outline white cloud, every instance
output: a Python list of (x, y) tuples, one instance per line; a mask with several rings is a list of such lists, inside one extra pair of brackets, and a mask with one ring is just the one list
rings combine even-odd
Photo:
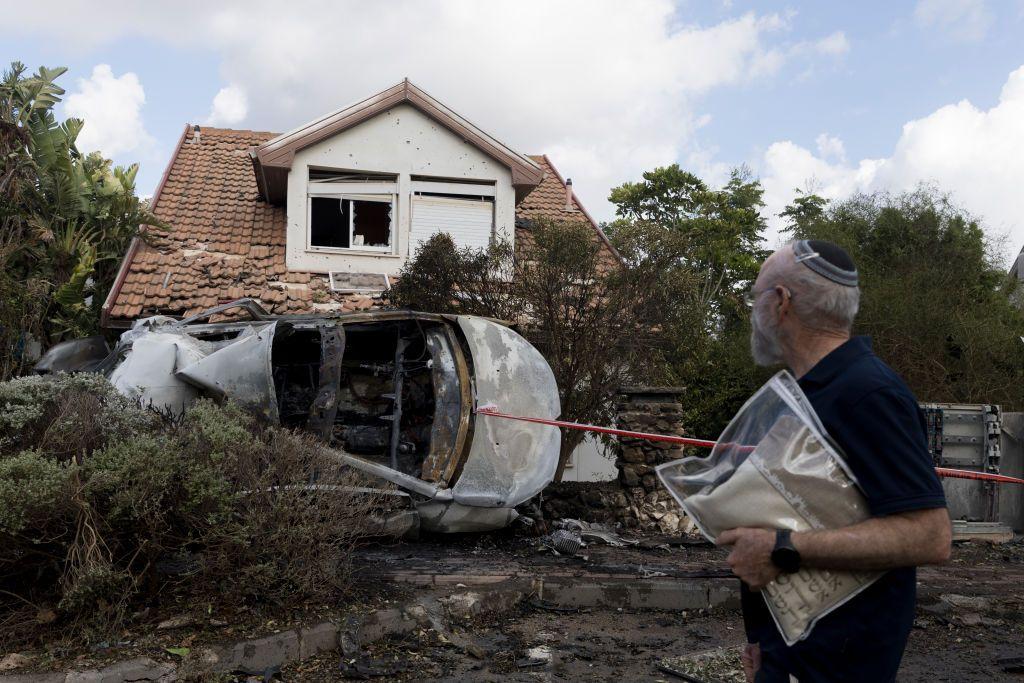
[(1009, 234), (1007, 257), (1014, 255), (1024, 243), (1024, 193), (1020, 189), (1020, 179), (1024, 177), (1024, 65), (1010, 74), (1002, 89), (998, 103), (990, 109), (982, 110), (965, 100), (942, 107), (925, 117), (906, 123), (891, 155), (881, 159), (864, 159), (855, 164), (846, 163), (840, 140), (823, 134), (818, 139), (818, 155), (790, 141), (775, 142), (766, 150), (761, 169), (767, 208), (777, 229), (779, 222), (775, 215), (794, 197), (794, 188), (809, 189), (829, 198), (841, 198), (858, 191), (908, 191), (923, 183), (935, 183), (939, 188), (952, 193), (954, 201), (985, 221), (992, 236)]
[(248, 113), (248, 100), (244, 89), (237, 85), (232, 84), (221, 89), (216, 95), (213, 100), (210, 113), (206, 121), (209, 126), (227, 126), (236, 125), (245, 119)]
[(845, 161), (845, 148), (841, 139), (837, 137), (822, 133), (814, 140), (820, 157), (824, 159), (833, 159), (840, 162)]
[(136, 74), (128, 72), (116, 78), (108, 64), (100, 64), (95, 66), (90, 77), (77, 82), (78, 89), (66, 97), (64, 109), (68, 116), (85, 119), (85, 125), (77, 140), (77, 145), (82, 152), (101, 151), (106, 157), (114, 157), (129, 152), (136, 152), (150, 147), (154, 141), (144, 128), (141, 113), (145, 100), (144, 90)]
[[(246, 125), (265, 130), (287, 130), (372, 94), (407, 77), (492, 134), (523, 153), (549, 153), (562, 173), (573, 177), (576, 190), (597, 218), (611, 218), (608, 189), (650, 168), (700, 153), (693, 132), (703, 123), (699, 99), (711, 90), (763, 81), (785, 68), (802, 69), (843, 52), (848, 47), (842, 33), (793, 44), (787, 36), (794, 15), (748, 13), (710, 25), (697, 25), (675, 1), (662, 0), (628, 3), (617, 0), (511, 0), (481, 3), (475, 0), (397, 0), (390, 2), (295, 0), (284, 7), (274, 0), (228, 0), (214, 4), (190, 0), (171, 4), (111, 1), (96, 6), (70, 2), (39, 9), (23, 4), (11, 6), (5, 23), (23, 33), (36, 32), (87, 47), (110, 42), (125, 36), (142, 37), (189, 49), (211, 50), (220, 56), (220, 78), (247, 96)], [(227, 94), (208, 116), (227, 125), (236, 100)], [(205, 110), (195, 112), (194, 121), (208, 114)]]
[(836, 56), (843, 55), (849, 52), (850, 48), (850, 44), (844, 32), (842, 31), (837, 31), (815, 42), (814, 47), (820, 54)]
[(985, 0), (918, 0), (914, 10), (914, 18), (918, 25), (924, 28), (938, 31), (954, 40), (962, 42), (976, 42), (984, 39), (993, 22), (993, 16)]

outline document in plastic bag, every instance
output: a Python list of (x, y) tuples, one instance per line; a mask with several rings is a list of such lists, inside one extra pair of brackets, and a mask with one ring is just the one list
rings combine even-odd
[[(740, 527), (800, 530), (840, 528), (869, 518), (867, 503), (836, 445), (832, 443), (795, 379), (783, 370), (759, 389), (745, 404), (724, 431), (708, 457), (689, 457), (659, 466), (656, 472), (665, 486), (706, 537), (713, 542), (725, 530)], [(817, 621), (855, 596), (881, 576), (880, 572), (839, 571), (805, 568), (794, 574), (781, 574), (761, 592), (787, 646), (808, 637)]]

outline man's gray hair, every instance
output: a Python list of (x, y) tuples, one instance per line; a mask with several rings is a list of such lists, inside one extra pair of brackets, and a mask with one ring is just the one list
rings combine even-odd
[(801, 264), (796, 262), (791, 250), (786, 264), (784, 279), (792, 294), (792, 306), (796, 315), (807, 327), (849, 332), (859, 309), (860, 292), (859, 287), (843, 285), (828, 279)]

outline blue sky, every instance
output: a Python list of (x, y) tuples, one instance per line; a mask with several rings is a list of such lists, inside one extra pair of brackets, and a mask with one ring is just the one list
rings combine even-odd
[(598, 218), (611, 218), (607, 190), (651, 167), (676, 161), (716, 183), (734, 166), (745, 163), (764, 181), (769, 216), (791, 199), (794, 187), (809, 187), (836, 199), (856, 191), (904, 190), (929, 181), (953, 193), (954, 199), (985, 220), (993, 236), (1009, 235), (1002, 252), (1007, 258), (1024, 246), (1024, 69), (1024, 0), (925, 0), (902, 2), (713, 2), (654, 0), (626, 3), (601, 0), (486, 2), (463, 0), (372, 2), (300, 0), (290, 3), (186, 0), (178, 3), (57, 3), (12, 9), (0, 30), (0, 60), (67, 67), (65, 112), (87, 118), (83, 141), (123, 163), (140, 162), (139, 193), (152, 193), (185, 122), (282, 131), (382, 89), (407, 76), (488, 131), (526, 153), (547, 152)]

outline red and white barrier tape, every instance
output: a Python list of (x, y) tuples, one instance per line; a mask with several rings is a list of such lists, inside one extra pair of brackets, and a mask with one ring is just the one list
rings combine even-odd
[[(488, 405), (479, 407), (476, 412), (483, 415), (583, 431), (622, 437), (673, 443), (681, 445), (710, 448), (715, 446), (716, 441), (669, 435), (625, 430), (551, 419), (511, 415), (498, 411), (495, 406)], [(937, 474), (942, 477), (979, 480), (1024, 485), (1024, 479), (997, 474), (947, 468), (935, 467)]]

